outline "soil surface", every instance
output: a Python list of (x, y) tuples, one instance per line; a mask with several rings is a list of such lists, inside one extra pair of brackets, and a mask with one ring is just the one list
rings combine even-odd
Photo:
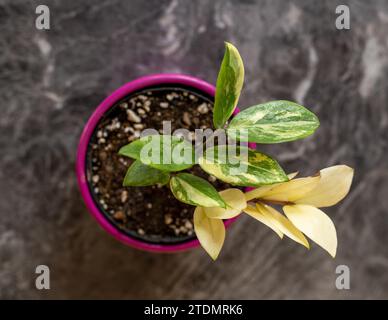
[[(186, 88), (165, 87), (163, 88), (151, 88), (129, 96), (118, 103), (102, 118), (96, 128), (91, 140), (88, 154), (87, 169), (89, 184), (96, 203), (114, 225), (125, 233), (148, 242), (157, 243), (178, 243), (195, 237), (193, 225), (193, 215), (194, 207), (180, 202), (174, 198), (168, 186), (132, 187), (123, 187), (122, 182), (126, 172), (133, 160), (117, 154), (121, 147), (138, 138), (143, 129), (155, 129), (162, 133), (163, 121), (171, 121), (172, 133), (175, 129), (182, 128), (190, 130), (194, 137), (194, 130), (200, 128), (204, 129), (212, 127), (212, 110), (213, 103), (211, 99)], [(187, 171), (208, 179), (219, 191), (230, 186), (204, 173), (197, 165)]]

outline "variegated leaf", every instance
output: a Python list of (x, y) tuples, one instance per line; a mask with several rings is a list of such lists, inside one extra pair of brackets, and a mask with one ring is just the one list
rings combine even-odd
[(324, 249), (333, 257), (335, 257), (337, 249), (337, 236), (335, 227), (331, 219), (322, 211), (312, 206), (306, 205), (292, 205), (288, 206), (284, 206), (283, 209), (286, 215), (293, 224), (308, 237)]
[(238, 101), (244, 80), (244, 68), (242, 60), (238, 51), (232, 44), (225, 42), (226, 47), (224, 56), (217, 79), (215, 100), (213, 112), (213, 123), (216, 128), (222, 128), (234, 111)]
[(205, 207), (221, 207), (226, 208), (226, 204), (217, 191), (210, 183), (203, 179), (194, 175), (186, 173), (181, 173), (177, 175), (172, 177), (170, 181), (170, 188), (173, 194), (176, 198), (182, 202), (192, 205), (200, 206)]
[(313, 133), (319, 126), (319, 120), (315, 115), (304, 107), (293, 102), (281, 100), (279, 101), (274, 101), (250, 107), (237, 114), (232, 120), (227, 129), (228, 135), (237, 140), (261, 143), (277, 143), (291, 141), (307, 137)]
[(199, 164), (203, 170), (223, 181), (238, 186), (259, 186), (288, 181), (288, 177), (277, 162), (269, 156), (246, 147), (228, 147), (224, 145), (208, 148), (204, 156), (199, 158)]
[(204, 208), (205, 213), (209, 218), (218, 219), (229, 219), (234, 217), (240, 214), (241, 212), (247, 205), (244, 194), (240, 189), (230, 188), (219, 192), (220, 196), (225, 202), (227, 206), (226, 208), (216, 207)]
[(225, 227), (223, 221), (218, 219), (212, 219), (206, 216), (204, 212), (202, 207), (197, 207), (194, 212), (194, 229), (197, 237), (201, 245), (211, 257), (214, 260), (216, 260), (219, 254), (224, 242), (225, 238)]
[(123, 186), (148, 186), (156, 184), (160, 184), (163, 185), (169, 182), (169, 173), (164, 171), (159, 170), (143, 164), (140, 160), (136, 160), (128, 169), (125, 177), (123, 182)]
[(123, 147), (119, 150), (119, 154), (125, 156), (141, 161), (142, 163), (163, 171), (179, 171), (184, 170), (190, 167), (194, 164), (194, 152), (192, 144), (180, 137), (167, 135), (151, 135), (138, 139)]

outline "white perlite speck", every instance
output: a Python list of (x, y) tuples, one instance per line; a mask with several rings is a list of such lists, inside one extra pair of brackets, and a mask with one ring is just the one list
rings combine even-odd
[(122, 191), (121, 195), (120, 199), (121, 197), (121, 202), (124, 203), (128, 200), (128, 191), (124, 190), (125, 191)]
[(138, 130), (142, 130), (144, 127), (144, 125), (140, 123), (141, 124), (134, 124), (134, 128)]
[(185, 223), (185, 227), (190, 230), (194, 227), (193, 226), (192, 224), (188, 219)]
[(127, 112), (128, 120), (132, 122), (139, 123), (141, 122), (141, 118), (132, 110), (128, 109)]
[(150, 110), (151, 102), (148, 100), (144, 102), (143, 107), (148, 113)]
[(206, 103), (202, 103), (202, 104), (198, 106), (197, 111), (202, 114), (204, 114), (208, 113), (209, 109)]

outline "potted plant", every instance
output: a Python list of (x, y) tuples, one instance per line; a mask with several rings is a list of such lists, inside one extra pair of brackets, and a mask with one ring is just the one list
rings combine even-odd
[[(105, 230), (124, 243), (140, 249), (162, 252), (171, 252), (188, 249), (201, 244), (213, 259), (217, 258), (225, 238), (225, 229), (242, 211), (274, 230), (281, 238), (285, 235), (309, 248), (306, 236), (335, 256), (337, 245), (336, 231), (331, 219), (318, 208), (333, 205), (348, 194), (354, 171), (346, 166), (336, 166), (322, 170), (316, 176), (294, 179), (296, 174), (286, 174), (275, 159), (256, 150), (255, 143), (278, 143), (296, 140), (309, 136), (319, 127), (319, 121), (315, 115), (304, 107), (289, 101), (275, 101), (250, 107), (239, 113), (236, 107), (243, 84), (244, 72), (243, 62), (237, 50), (232, 44), (226, 43), (226, 49), (215, 88), (206, 82), (186, 75), (166, 74), (144, 77), (126, 84), (114, 92), (100, 104), (87, 123), (81, 137), (77, 157), (77, 175), (82, 195), (90, 211)], [(275, 209), (282, 205), (285, 216)]]

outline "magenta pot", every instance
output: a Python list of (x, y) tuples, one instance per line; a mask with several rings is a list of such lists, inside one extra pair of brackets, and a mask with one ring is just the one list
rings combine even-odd
[[(90, 139), (99, 121), (109, 109), (122, 99), (131, 94), (149, 87), (174, 84), (193, 88), (211, 97), (214, 97), (215, 91), (215, 87), (207, 82), (191, 76), (179, 74), (157, 74), (139, 78), (120, 87), (107, 97), (96, 109), (87, 122), (81, 135), (77, 152), (76, 167), (76, 171), (78, 182), (82, 196), (88, 209), (92, 215), (102, 227), (106, 231), (118, 240), (132, 247), (143, 250), (155, 252), (174, 252), (187, 250), (199, 246), (199, 241), (196, 239), (181, 243), (175, 244), (153, 244), (136, 239), (121, 231), (108, 220), (98, 207), (93, 199), (89, 185), (86, 176), (86, 157)], [(225, 226), (227, 227), (238, 217), (224, 221)], [(236, 108), (235, 114), (239, 112)], [(249, 146), (255, 148), (254, 144)]]

